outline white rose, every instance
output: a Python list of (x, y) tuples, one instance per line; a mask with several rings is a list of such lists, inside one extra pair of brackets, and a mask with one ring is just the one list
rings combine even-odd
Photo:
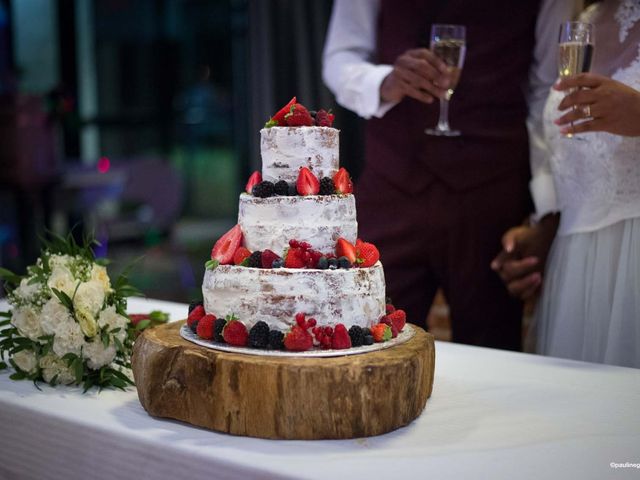
[(87, 365), (92, 369), (96, 370), (111, 363), (116, 358), (116, 349), (113, 343), (110, 343), (108, 347), (105, 348), (102, 342), (98, 338), (95, 341), (87, 343), (83, 351), (85, 358), (87, 358)]
[(57, 267), (63, 267), (69, 269), (72, 262), (73, 257), (66, 255), (62, 255), (54, 254), (49, 257), (48, 263), (51, 270), (53, 270)]
[(76, 286), (79, 282), (73, 278), (71, 272), (67, 267), (60, 265), (53, 267), (50, 277), (47, 282), (48, 288), (59, 290), (67, 294), (71, 298), (73, 297)]
[(129, 322), (127, 318), (117, 313), (115, 306), (109, 306), (99, 314), (98, 323), (100, 328), (107, 327), (109, 331), (116, 328), (120, 328), (120, 330), (113, 335), (121, 342), (124, 342), (127, 334), (127, 329)]
[(52, 379), (57, 376), (56, 381), (57, 384), (69, 384), (75, 382), (75, 375), (67, 365), (65, 361), (53, 354), (48, 354), (41, 358), (39, 364), (42, 371), (43, 379), (47, 382), (51, 382)]
[(68, 322), (74, 322), (69, 311), (56, 297), (53, 297), (47, 301), (43, 307), (40, 316), (40, 321), (44, 335), (50, 335), (55, 333), (56, 326), (61, 323)]
[(87, 337), (94, 337), (98, 332), (97, 323), (93, 314), (87, 310), (83, 308), (76, 308), (75, 312), (75, 316), (82, 331)]
[(43, 332), (38, 317), (33, 309), (24, 305), (23, 307), (18, 307), (13, 310), (12, 315), (11, 323), (17, 328), (21, 335), (37, 342), (38, 337), (42, 336)]
[(91, 281), (87, 282), (81, 283), (77, 289), (73, 298), (74, 306), (76, 310), (83, 310), (94, 316), (98, 313), (104, 304), (105, 292), (102, 285), (99, 282)]
[(91, 272), (90, 280), (93, 282), (98, 282), (102, 287), (105, 293), (111, 290), (110, 280), (107, 271), (106, 267), (97, 264), (93, 264)]
[(34, 373), (38, 365), (36, 355), (33, 351), (25, 349), (20, 351), (13, 355), (12, 359), (18, 367), (19, 369), (28, 374)]
[(57, 324), (55, 330), (55, 334), (53, 344), (53, 350), (55, 354), (61, 357), (68, 353), (80, 355), (82, 347), (85, 345), (84, 335), (79, 324), (72, 320), (70, 321), (64, 321)]
[(38, 293), (41, 284), (35, 283), (29, 284), (30, 278), (26, 278), (21, 280), (19, 287), (13, 292), (21, 299), (26, 302), (31, 302), (34, 296)]

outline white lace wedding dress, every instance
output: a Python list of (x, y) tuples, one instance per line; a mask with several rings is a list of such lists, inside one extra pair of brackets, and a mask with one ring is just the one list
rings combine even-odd
[[(550, 152), (550, 163), (561, 220), (559, 230), (548, 259), (542, 294), (534, 318), (538, 352), (547, 355), (640, 368), (640, 137), (625, 137), (602, 133), (584, 133), (573, 139), (563, 138), (552, 120), (560, 116), (557, 107), (564, 94), (553, 90), (544, 109), (545, 135)], [(640, 0), (605, 0), (583, 14), (582, 19), (595, 24), (596, 44), (592, 72), (605, 75), (640, 90)]]

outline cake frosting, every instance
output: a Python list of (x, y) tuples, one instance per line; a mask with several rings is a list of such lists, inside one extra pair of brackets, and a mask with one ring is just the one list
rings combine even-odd
[(348, 329), (353, 325), (370, 328), (385, 312), (385, 283), (382, 265), (378, 262), (373, 267), (332, 270), (302, 269), (263, 269), (224, 265), (206, 272), (203, 284), (204, 305), (206, 311), (219, 315), (232, 311), (249, 328), (262, 319), (272, 328), (285, 331), (295, 324), (295, 313), (302, 312), (316, 319), (319, 325), (333, 326), (342, 322)]
[(299, 127), (279, 128), (265, 128), (260, 131), (261, 139), (262, 179), (274, 182), (282, 180), (292, 183), (296, 181), (300, 167), (308, 167), (318, 178), (331, 177), (337, 172), (339, 163), (339, 131), (333, 128), (325, 127)]
[(252, 251), (269, 249), (278, 253), (282, 253), (291, 239), (309, 242), (314, 248), (323, 253), (333, 252), (337, 240), (341, 237), (355, 243), (357, 236), (357, 225), (355, 199), (353, 195), (278, 196), (267, 198), (260, 198), (244, 193), (240, 195), (238, 221), (244, 236), (245, 246)]

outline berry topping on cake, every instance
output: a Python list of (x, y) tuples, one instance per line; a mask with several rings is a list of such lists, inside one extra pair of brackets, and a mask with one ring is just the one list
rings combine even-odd
[(248, 181), (245, 187), (245, 191), (250, 194), (252, 194), (252, 191), (253, 187), (262, 182), (262, 176), (260, 172), (258, 171), (254, 171), (252, 175), (250, 176)]
[(327, 257), (325, 256), (321, 256), (317, 264), (317, 268), (323, 270), (327, 269), (329, 266), (329, 262)]
[(195, 300), (189, 303), (188, 313), (191, 314), (196, 307), (204, 305), (202, 300)]
[(288, 196), (289, 194), (289, 184), (284, 180), (280, 180), (274, 184), (274, 192), (276, 195), (283, 196)]
[(223, 330), (223, 337), (225, 342), (230, 345), (237, 346), (246, 346), (248, 338), (248, 333), (246, 328), (244, 324), (232, 316), (228, 318), (226, 325)]
[(336, 193), (336, 190), (334, 182), (332, 178), (328, 177), (323, 177), (320, 181), (320, 187), (319, 194), (322, 195), (332, 195)]
[(203, 317), (206, 315), (205, 308), (201, 305), (197, 305), (189, 314), (187, 320), (187, 324), (189, 328), (193, 331), (195, 331), (194, 323), (199, 321)]
[(356, 247), (347, 240), (343, 238), (339, 238), (336, 244), (336, 249), (335, 253), (338, 258), (342, 257), (346, 257), (351, 264), (355, 263), (357, 259)]
[(287, 350), (292, 351), (307, 351), (313, 347), (313, 336), (306, 330), (298, 325), (294, 325), (284, 338), (284, 345)]
[(305, 313), (300, 312), (296, 314), (295, 317), (296, 324), (302, 328), (306, 328), (306, 321), (305, 317), (306, 317)]
[(316, 176), (306, 167), (302, 167), (299, 172), (296, 184), (296, 188), (299, 195), (305, 196), (310, 195), (315, 195), (319, 193), (320, 188), (320, 184)]
[(278, 258), (272, 262), (271, 268), (273, 268), (275, 269), (284, 267), (285, 263), (283, 259), (282, 258)]
[(269, 181), (263, 181), (253, 186), (253, 187), (251, 192), (253, 196), (261, 198), (266, 198), (270, 197), (274, 195), (274, 184)]
[(392, 324), (397, 330), (398, 332), (402, 331), (406, 323), (406, 314), (404, 310), (398, 309), (388, 314), (384, 317), (390, 320)]
[(223, 332), (225, 325), (226, 327), (227, 320), (223, 318), (219, 318), (215, 321), (214, 326), (214, 339), (215, 341), (223, 343), (224, 341)]
[(261, 268), (262, 266), (262, 252), (260, 251), (255, 251), (249, 256), (247, 264), (248, 267), (257, 268)]
[(352, 265), (348, 258), (346, 256), (342, 256), (338, 258), (338, 268), (347, 269), (351, 268)]
[(328, 261), (328, 269), (333, 270), (337, 269), (338, 267), (338, 260), (335, 258), (329, 258)]
[(245, 259), (246, 260), (250, 257), (251, 253), (246, 247), (242, 246), (238, 248), (234, 254), (233, 259), (233, 263), (236, 265), (246, 265)]
[(284, 347), (284, 335), (281, 331), (275, 330), (271, 330), (269, 333), (268, 348), (276, 350), (282, 350)]
[(196, 330), (197, 335), (201, 338), (207, 340), (212, 340), (214, 337), (214, 324), (216, 320), (215, 315), (207, 314), (201, 318), (198, 322)]
[(285, 115), (290, 113), (292, 106), (296, 104), (297, 100), (295, 96), (282, 108), (265, 124), (265, 128), (269, 128), (275, 126), (286, 126), (287, 124), (285, 120)]
[(268, 249), (267, 249), (262, 252), (261, 259), (261, 264), (262, 268), (273, 268), (273, 263), (277, 260), (282, 260), (280, 259), (282, 258), (272, 251)]
[(365, 242), (357, 242), (356, 247), (357, 262), (358, 266), (363, 267), (370, 267), (377, 263), (380, 257), (379, 251), (374, 244)]
[(242, 242), (243, 236), (242, 231), (239, 225), (236, 225), (219, 239), (214, 246), (211, 253), (211, 259), (223, 265), (231, 264), (233, 261), (234, 254)]
[(338, 171), (334, 176), (333, 179), (335, 185), (336, 193), (341, 194), (349, 194), (353, 193), (353, 184), (349, 174), (346, 169), (342, 167)]
[(363, 340), (363, 344), (369, 346), (367, 345), (371, 345), (374, 343), (374, 339), (372, 335), (365, 335)]
[(267, 323), (263, 321), (259, 321), (249, 330), (248, 345), (253, 348), (267, 348), (269, 341), (269, 335), (270, 331), (269, 327)]
[(371, 332), (373, 337), (376, 342), (382, 342), (390, 340), (392, 336), (391, 328), (387, 325), (383, 323), (379, 323), (371, 328)]
[(387, 303), (385, 306), (386, 315), (387, 314), (389, 314), (395, 311), (396, 310), (393, 304)]
[(314, 119), (310, 114), (306, 107), (298, 103), (294, 103), (290, 108), (290, 112), (285, 115), (284, 118), (287, 125), (291, 127), (312, 126), (314, 125)]
[(348, 332), (351, 340), (351, 345), (354, 347), (362, 346), (364, 342), (364, 335), (363, 330), (359, 325), (354, 325), (350, 327)]
[(324, 127), (332, 127), (333, 122), (335, 115), (322, 109), (320, 109), (315, 116), (315, 122), (317, 126)]
[(285, 268), (305, 268), (306, 264), (304, 254), (304, 250), (300, 248), (289, 248), (286, 254), (285, 261)]
[(349, 333), (343, 323), (340, 323), (335, 326), (332, 338), (332, 349), (347, 349), (352, 347), (351, 340)]

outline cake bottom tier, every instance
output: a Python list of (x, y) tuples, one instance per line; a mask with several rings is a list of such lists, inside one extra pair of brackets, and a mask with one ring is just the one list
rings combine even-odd
[(353, 325), (368, 327), (376, 324), (385, 312), (385, 282), (382, 264), (380, 262), (369, 268), (338, 269), (334, 270), (300, 269), (264, 269), (225, 265), (206, 271), (202, 287), (205, 311), (220, 318), (232, 313), (249, 328), (259, 321), (265, 321), (271, 329), (285, 331), (295, 324), (295, 314), (301, 312), (316, 319), (318, 325), (334, 326), (340, 322), (348, 328)]

